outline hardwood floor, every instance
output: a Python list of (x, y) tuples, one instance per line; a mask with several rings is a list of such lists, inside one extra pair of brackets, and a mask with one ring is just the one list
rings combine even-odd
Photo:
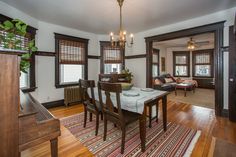
[[(210, 147), (211, 141), (213, 136), (219, 138), (224, 139), (236, 144), (236, 124), (229, 121), (225, 118), (221, 118), (215, 117), (214, 110), (182, 103), (168, 102), (168, 121), (176, 123), (196, 129), (201, 130), (202, 133), (192, 153), (192, 157), (196, 157), (207, 156)], [(59, 138), (59, 156), (64, 157), (86, 157), (93, 156), (88, 150), (88, 149), (81, 144), (67, 129), (61, 126), (61, 135)], [(75, 105), (68, 107), (61, 107), (50, 109), (51, 113), (55, 116), (59, 118), (67, 117), (68, 116), (82, 112), (83, 112), (83, 105)], [(48, 142), (22, 152), (22, 157), (43, 157), (50, 156), (50, 146)], [(160, 111), (159, 117), (163, 117), (162, 116)]]

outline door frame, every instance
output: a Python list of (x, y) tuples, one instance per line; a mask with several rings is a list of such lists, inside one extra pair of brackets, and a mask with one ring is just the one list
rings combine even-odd
[(215, 75), (215, 114), (218, 116), (223, 116), (223, 103), (224, 99), (223, 84), (223, 75), (224, 61), (222, 49), (223, 45), (223, 37), (224, 25), (225, 21), (221, 21), (219, 22), (205, 25), (187, 29), (177, 31), (148, 37), (145, 37), (146, 47), (146, 86), (151, 88), (152, 78), (151, 76), (152, 68), (150, 65), (152, 58), (151, 51), (153, 46), (153, 42), (163, 41), (168, 40), (179, 38), (192, 36), (205, 33), (214, 33), (215, 37), (214, 59)]

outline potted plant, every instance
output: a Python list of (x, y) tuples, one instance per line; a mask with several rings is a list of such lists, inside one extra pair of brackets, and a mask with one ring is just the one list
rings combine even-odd
[(3, 44), (3, 50), (12, 51), (25, 51), (25, 53), (21, 55), (20, 67), (20, 71), (26, 73), (27, 73), (27, 71), (30, 66), (30, 59), (32, 55), (33, 52), (37, 51), (38, 48), (35, 45), (35, 40), (28, 41), (28, 42), (25, 48), (22, 48), (22, 41), (20, 38), (21, 36), (25, 37), (27, 32), (27, 24), (26, 24), (22, 21), (18, 19), (14, 19), (11, 21), (7, 20), (0, 24), (0, 29), (3, 30), (4, 30), (5, 34), (4, 33), (0, 34), (0, 42), (2, 46)]
[(125, 74), (127, 81), (129, 81), (131, 83), (134, 76), (133, 77), (132, 71), (131, 73), (129, 69), (125, 67), (121, 72), (123, 74)]

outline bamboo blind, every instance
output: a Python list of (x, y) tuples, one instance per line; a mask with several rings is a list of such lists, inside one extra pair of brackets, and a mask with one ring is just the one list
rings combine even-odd
[(205, 53), (201, 53), (197, 54), (196, 52), (195, 56), (195, 63), (198, 64), (210, 64), (210, 53), (206, 52)]
[(115, 47), (105, 46), (103, 49), (103, 59), (105, 64), (114, 63), (122, 63), (122, 60), (123, 58), (121, 49), (119, 47)]
[[(21, 42), (15, 45), (13, 45), (13, 49), (24, 50), (28, 50), (27, 47), (29, 42), (32, 38), (31, 34), (30, 33), (26, 33), (26, 35), (24, 36), (16, 35), (14, 39), (12, 40), (20, 40)], [(7, 32), (3, 30), (0, 30), (0, 35), (4, 37), (3, 38), (7, 39)], [(3, 41), (1, 42), (0, 43), (0, 48), (6, 48), (8, 47), (3, 46), (7, 43)]]
[(85, 43), (80, 42), (76, 41), (63, 40), (59, 40), (59, 63), (62, 64), (85, 64)]

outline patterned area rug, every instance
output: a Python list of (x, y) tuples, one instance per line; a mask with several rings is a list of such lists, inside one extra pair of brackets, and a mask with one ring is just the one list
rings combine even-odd
[(79, 114), (68, 117), (61, 119), (61, 124), (65, 126), (71, 133), (97, 157), (117, 157), (121, 156), (130, 157), (168, 157), (177, 157), (190, 156), (195, 144), (200, 136), (200, 132), (183, 126), (172, 123), (168, 123), (167, 131), (164, 133), (161, 119), (157, 124), (154, 120), (151, 129), (147, 127), (146, 144), (146, 151), (142, 154), (141, 149), (139, 131), (139, 125), (138, 121), (132, 124), (127, 127), (126, 134), (125, 151), (123, 155), (120, 154), (121, 138), (121, 131), (111, 123), (108, 122), (107, 140), (103, 142), (103, 121), (100, 121), (98, 136), (95, 136), (95, 119), (91, 122), (87, 122), (86, 128), (83, 128), (83, 113)]

